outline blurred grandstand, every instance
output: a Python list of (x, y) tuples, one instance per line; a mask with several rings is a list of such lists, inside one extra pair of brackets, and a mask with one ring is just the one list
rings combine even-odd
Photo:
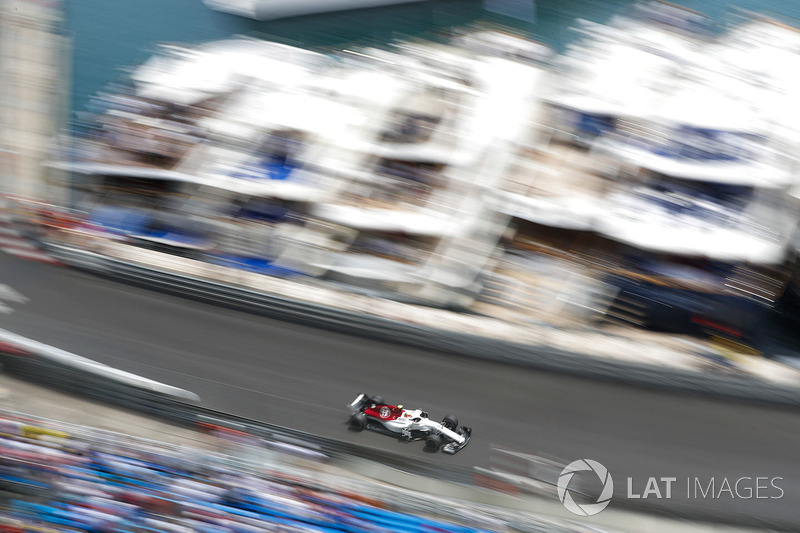
[(325, 471), (320, 462), (326, 458), (305, 452), (298, 455), (241, 432), (219, 429), (204, 448), (161, 443), (80, 426), (70, 425), (4, 411), (0, 418), (0, 531), (11, 533), (32, 531), (45, 532), (67, 531), (148, 533), (158, 531), (220, 533), (267, 531), (438, 532), (464, 533), (490, 531), (546, 530), (583, 532), (582, 526), (572, 526), (461, 501), (425, 497), (356, 477), (346, 477)]

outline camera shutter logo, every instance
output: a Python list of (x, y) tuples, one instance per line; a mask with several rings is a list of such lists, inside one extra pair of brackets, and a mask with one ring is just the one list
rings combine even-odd
[[(557, 487), (558, 497), (568, 511), (580, 516), (592, 516), (597, 514), (607, 507), (610, 502), (613, 492), (613, 480), (607, 470), (603, 465), (596, 461), (588, 459), (581, 459), (573, 462), (566, 466), (560, 475), (558, 480)], [(598, 476), (603, 485), (603, 489), (596, 503), (591, 503), (579, 504), (575, 502), (568, 488), (571, 481), (576, 472), (582, 471), (591, 471)]]

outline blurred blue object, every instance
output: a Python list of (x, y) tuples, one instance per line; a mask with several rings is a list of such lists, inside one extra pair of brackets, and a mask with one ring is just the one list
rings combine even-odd
[(272, 260), (250, 257), (238, 256), (226, 254), (210, 254), (211, 262), (219, 265), (232, 267), (252, 272), (287, 278), (292, 277), (305, 276), (303, 273), (274, 265)]
[(146, 210), (134, 208), (126, 208), (114, 206), (103, 206), (95, 209), (91, 214), (88, 222), (101, 226), (111, 233), (122, 235), (137, 234), (144, 233), (148, 224), (152, 221), (153, 217), (152, 213)]

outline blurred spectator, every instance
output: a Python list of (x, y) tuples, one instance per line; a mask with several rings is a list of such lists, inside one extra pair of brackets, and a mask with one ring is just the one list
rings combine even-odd
[(4, 431), (0, 439), (0, 485), (8, 497), (0, 512), (0, 532), (37, 531), (83, 531), (95, 533), (118, 531), (172, 532), (315, 531), (383, 532), (396, 530), (393, 523), (405, 531), (478, 532), (473, 528), (387, 509), (391, 504), (325, 485), (299, 472), (291, 477), (263, 472), (247, 472), (231, 464), (230, 458), (205, 453), (198, 450), (160, 448), (106, 435), (99, 439), (86, 428), (79, 437), (19, 423), (12, 419), (0, 418)]

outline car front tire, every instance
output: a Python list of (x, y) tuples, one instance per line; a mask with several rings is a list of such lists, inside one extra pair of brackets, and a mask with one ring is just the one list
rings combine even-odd
[(448, 429), (452, 431), (456, 431), (458, 424), (458, 418), (453, 415), (446, 415), (442, 421), (442, 425)]
[(434, 453), (438, 452), (442, 445), (442, 439), (439, 435), (430, 435), (426, 438), (425, 443), (424, 451), (430, 453)]

